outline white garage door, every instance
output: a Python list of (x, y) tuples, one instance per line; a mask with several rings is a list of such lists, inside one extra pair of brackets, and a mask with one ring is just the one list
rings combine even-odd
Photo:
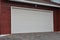
[(46, 10), (34, 9), (30, 8), (16, 7), (11, 7), (11, 33), (24, 33), (37, 32), (53, 32), (53, 11)]

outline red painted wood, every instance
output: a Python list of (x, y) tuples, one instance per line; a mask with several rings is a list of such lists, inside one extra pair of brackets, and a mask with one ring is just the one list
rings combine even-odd
[(54, 31), (60, 31), (60, 9), (55, 9), (54, 12)]
[(38, 4), (38, 7), (34, 7), (35, 5), (28, 4), (22, 3), (11, 2), (7, 2), (4, 0), (1, 1), (1, 0), (0, 1), (0, 34), (10, 34), (11, 32), (11, 6), (23, 7), (34, 8), (39, 9), (50, 10), (54, 11), (54, 31), (60, 31), (60, 8), (56, 8), (44, 6), (40, 5), (40, 7)]
[(58, 28), (57, 28), (59, 32), (60, 30), (60, 10), (59, 8), (57, 15), (58, 13)]
[(9, 4), (7, 4), (3, 2), (1, 2), (0, 7), (1, 7), (0, 10), (1, 10), (0, 15), (0, 34), (6, 34), (11, 33), (11, 28), (10, 30), (11, 24), (11, 13), (10, 15), (11, 11), (10, 13), (10, 8)]

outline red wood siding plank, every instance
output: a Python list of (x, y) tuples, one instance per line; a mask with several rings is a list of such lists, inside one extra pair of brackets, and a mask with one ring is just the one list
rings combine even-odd
[(1, 7), (0, 11), (1, 9), (0, 16), (0, 34), (6, 34), (11, 33), (11, 28), (10, 30), (11, 24), (11, 16), (10, 12), (11, 14), (10, 10), (10, 6), (7, 4), (3, 2), (1, 2), (0, 7)]

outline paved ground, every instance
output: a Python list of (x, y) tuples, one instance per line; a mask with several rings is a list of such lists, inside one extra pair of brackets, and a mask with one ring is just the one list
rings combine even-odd
[(9, 35), (4, 37), (0, 37), (0, 40), (60, 40), (60, 32), (44, 32), (40, 33), (22, 33)]

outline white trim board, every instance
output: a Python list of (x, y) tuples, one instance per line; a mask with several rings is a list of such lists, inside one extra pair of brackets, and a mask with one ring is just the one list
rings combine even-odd
[(38, 11), (45, 12), (54, 12), (50, 10), (39, 9), (31, 8), (21, 7), (11, 6), (11, 10), (13, 7), (13, 9), (17, 9), (26, 10)]
[(12, 1), (21, 2), (33, 4), (41, 5), (48, 6), (60, 8), (60, 6), (58, 5), (51, 4), (43, 3), (31, 1), (23, 0), (9, 0)]

